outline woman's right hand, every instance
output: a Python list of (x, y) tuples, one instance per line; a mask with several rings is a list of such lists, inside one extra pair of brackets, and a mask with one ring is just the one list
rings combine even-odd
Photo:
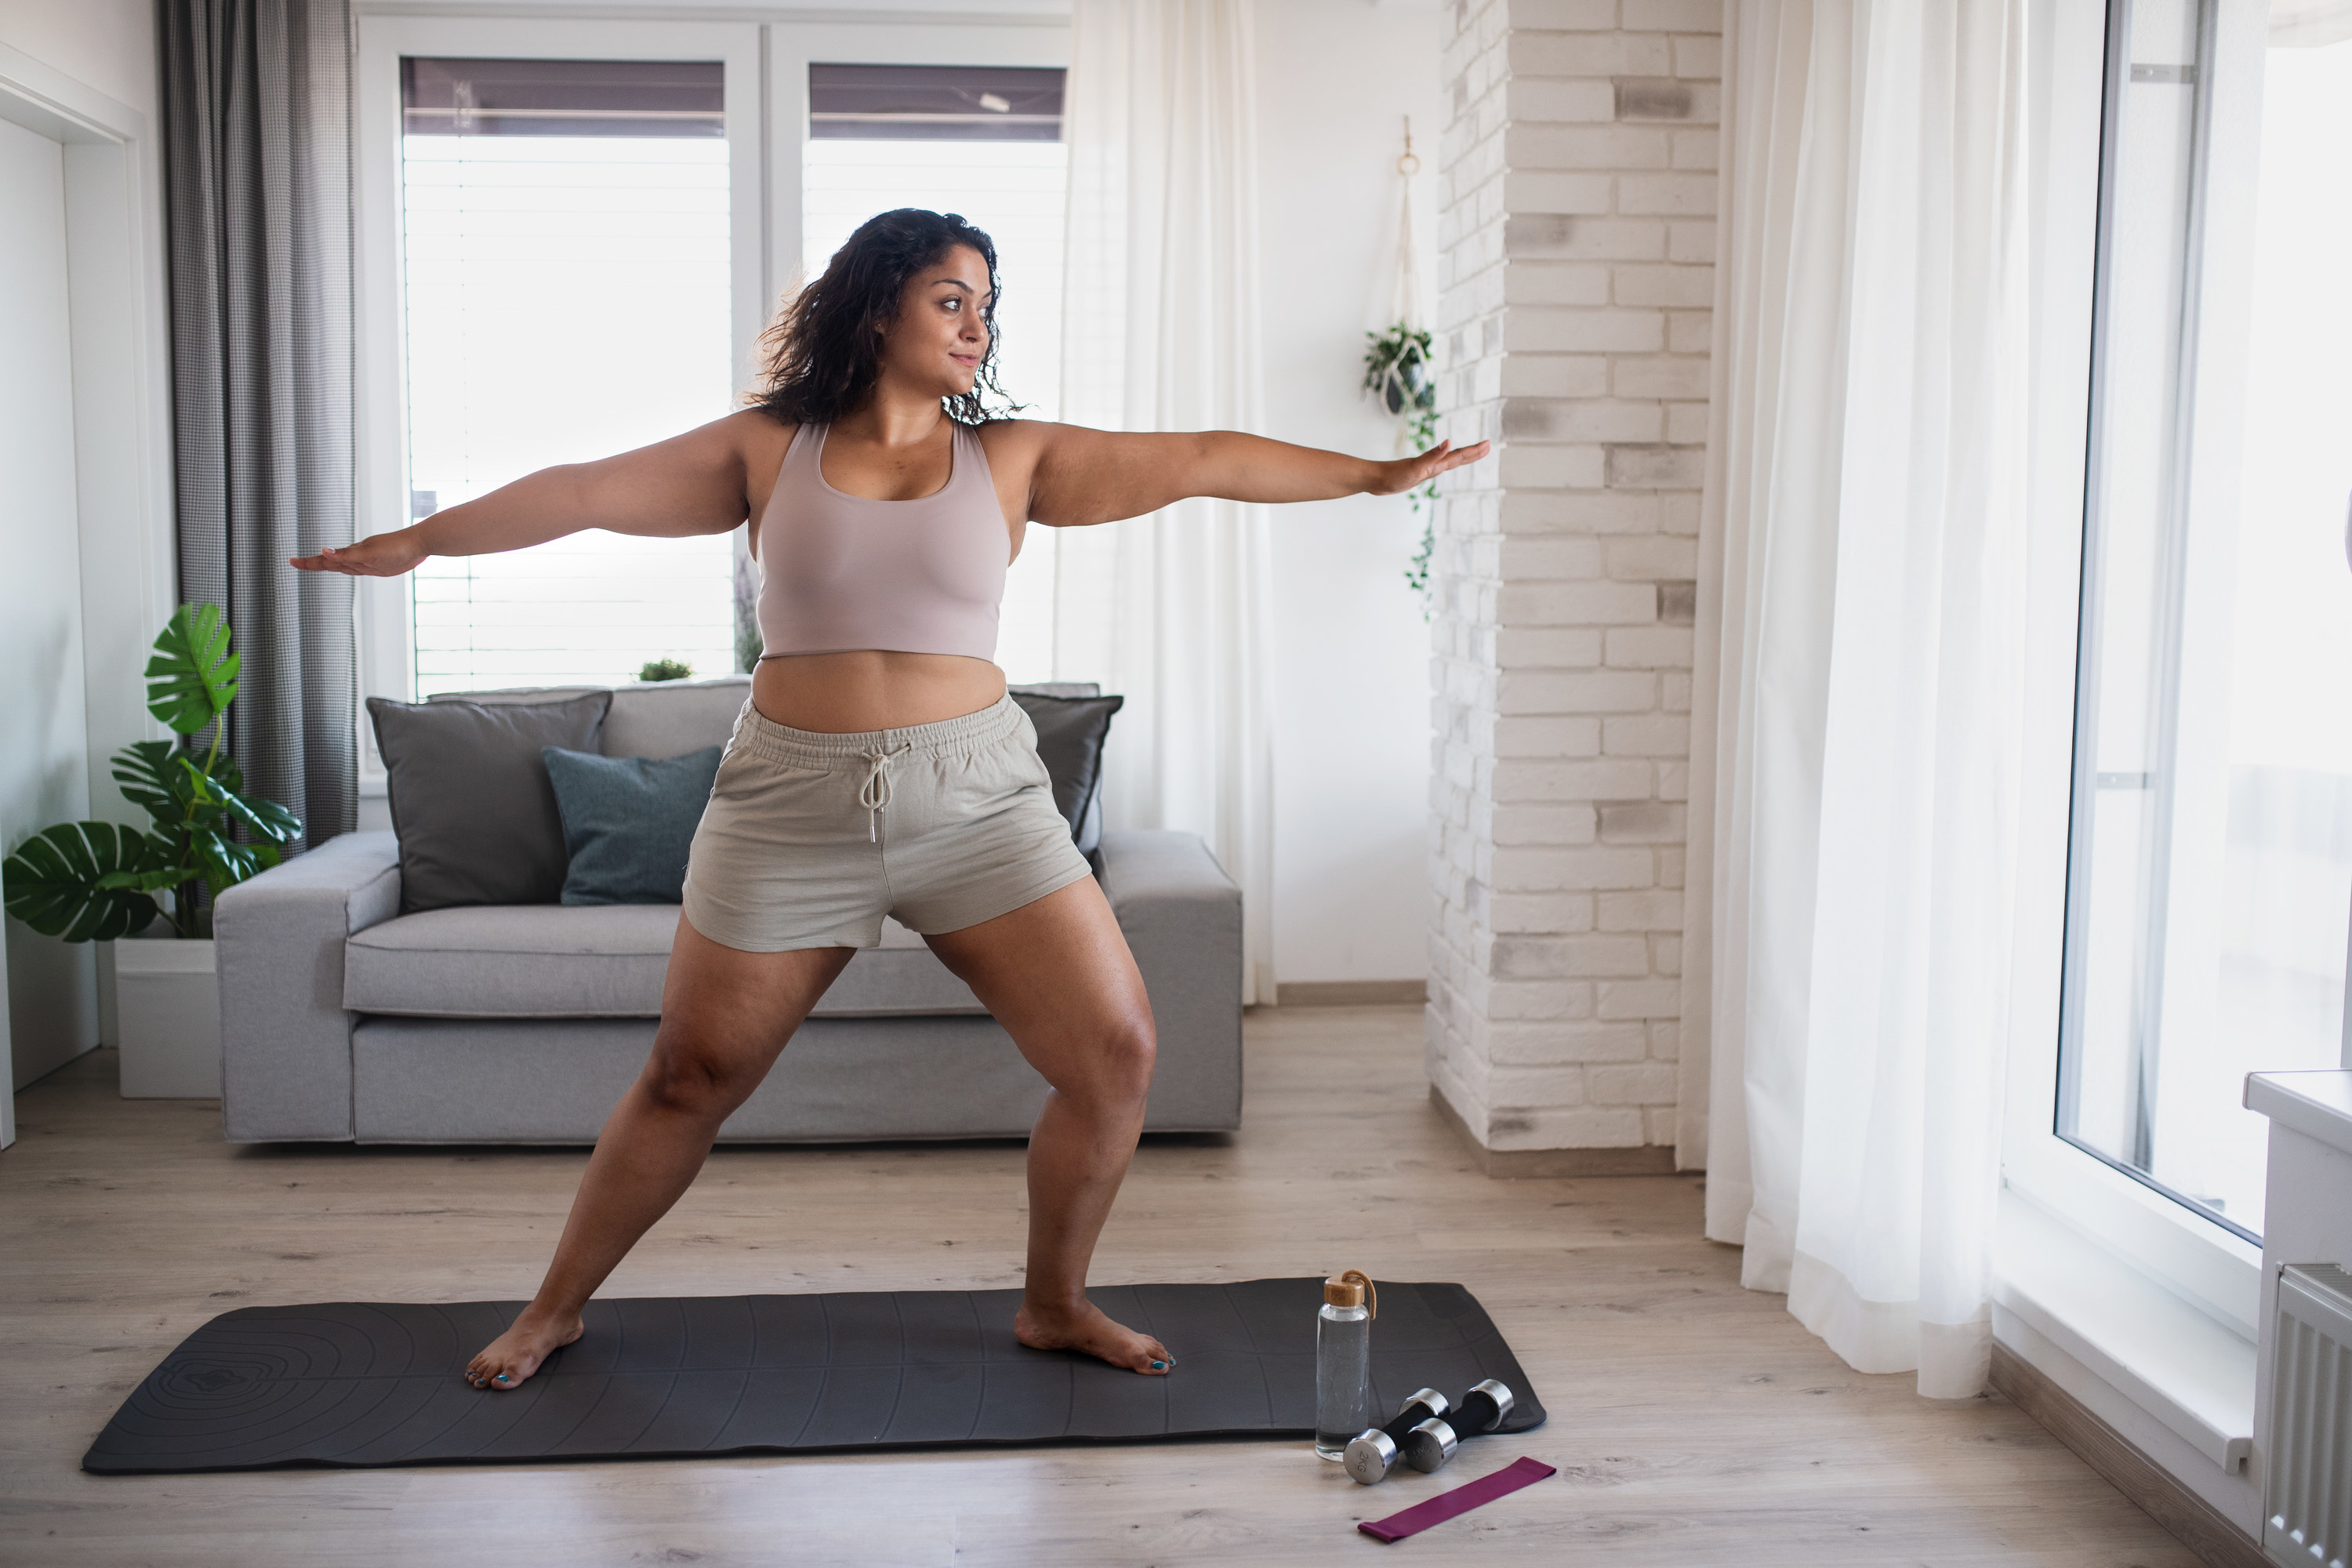
[(429, 553), (417, 539), (415, 527), (371, 536), (344, 548), (326, 547), (317, 555), (289, 558), (289, 563), (298, 570), (309, 572), (333, 572), (353, 576), (396, 576), (415, 569)]

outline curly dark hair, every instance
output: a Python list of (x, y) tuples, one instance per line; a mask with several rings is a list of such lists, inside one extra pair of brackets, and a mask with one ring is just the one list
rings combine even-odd
[(1010, 416), (1014, 407), (996, 382), (998, 279), (996, 251), (991, 237), (958, 215), (906, 207), (879, 214), (860, 226), (832, 258), (822, 276), (802, 288), (762, 332), (760, 379), (744, 400), (786, 424), (830, 423), (862, 407), (871, 396), (880, 371), (880, 329), (896, 320), (907, 283), (960, 246), (970, 247), (984, 259), (991, 290), (982, 310), (990, 338), (971, 391), (942, 400), (945, 413), (959, 423), (974, 426)]

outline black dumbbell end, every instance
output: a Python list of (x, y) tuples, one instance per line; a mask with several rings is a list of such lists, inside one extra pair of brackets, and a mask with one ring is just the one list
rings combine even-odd
[(1497, 1430), (1515, 1406), (1515, 1397), (1508, 1386), (1495, 1379), (1486, 1379), (1472, 1386), (1460, 1402), (1455, 1413), (1448, 1418), (1463, 1436), (1485, 1435)]

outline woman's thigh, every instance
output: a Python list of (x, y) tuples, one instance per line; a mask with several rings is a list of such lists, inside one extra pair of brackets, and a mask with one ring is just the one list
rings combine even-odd
[(1109, 1071), (1149, 1073), (1153, 1039), (1150, 1010), (1142, 980), (1113, 912), (1091, 875), (1003, 915), (955, 931), (929, 935), (928, 943), (1010, 1033), (1032, 1066), (1055, 1088), (1067, 1089)]
[(655, 1060), (731, 1072), (762, 1076), (854, 953), (848, 947), (812, 948), (773, 952), (749, 952), (729, 947), (702, 935), (681, 913), (666, 977), (661, 1024), (655, 1048)]

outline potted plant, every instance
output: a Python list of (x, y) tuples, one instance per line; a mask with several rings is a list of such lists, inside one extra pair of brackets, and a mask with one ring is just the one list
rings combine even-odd
[(37, 932), (75, 943), (153, 934), (177, 940), (124, 942), (115, 948), (117, 1020), (125, 1096), (214, 1097), (220, 1093), (217, 994), (210, 935), (211, 901), (226, 889), (280, 862), (280, 847), (303, 834), (301, 819), (278, 804), (246, 796), (241, 771), (223, 749), (226, 713), (236, 695), (239, 661), (218, 608), (183, 604), (158, 637), (146, 670), (149, 710), (176, 738), (136, 742), (116, 754), (111, 772), (124, 796), (150, 816), (149, 830), (97, 821), (61, 824), (36, 833), (0, 866), (6, 911)]

